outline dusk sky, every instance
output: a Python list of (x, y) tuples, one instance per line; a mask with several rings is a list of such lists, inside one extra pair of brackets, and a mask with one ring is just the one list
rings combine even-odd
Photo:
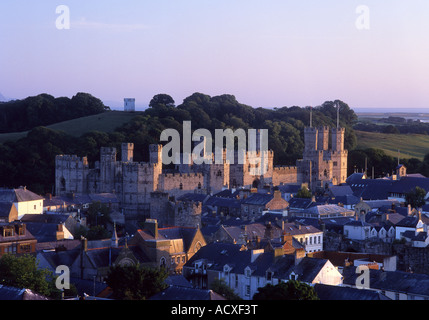
[[(136, 98), (136, 105), (147, 105), (154, 94), (167, 93), (173, 97), (177, 105), (194, 92), (200, 92), (213, 96), (225, 93), (235, 95), (239, 102), (255, 107), (316, 106), (328, 100), (340, 99), (353, 108), (429, 108), (429, 0), (368, 0), (364, 1), (298, 0), (154, 0), (150, 1), (76, 0), (1, 0), (0, 5), (0, 91), (5, 97), (20, 99), (41, 93), (71, 97), (78, 92), (87, 92), (105, 101), (117, 101), (120, 105), (125, 97)], [(58, 29), (56, 7), (66, 5), (70, 10), (70, 30)], [(368, 8), (369, 28), (359, 29), (355, 24), (362, 15), (355, 10), (363, 4)]]

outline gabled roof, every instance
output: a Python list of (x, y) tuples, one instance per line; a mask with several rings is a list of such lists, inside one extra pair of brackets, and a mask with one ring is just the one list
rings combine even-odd
[(265, 205), (271, 201), (274, 197), (274, 195), (272, 194), (252, 193), (252, 194), (247, 197), (247, 198), (242, 200), (242, 204), (255, 205), (261, 205), (259, 206)]
[(190, 266), (192, 267), (195, 261), (203, 259), (211, 263), (210, 268), (213, 270), (222, 271), (224, 266), (227, 264), (234, 267), (234, 272), (238, 273), (242, 273), (244, 269), (249, 263), (251, 254), (249, 250), (242, 251), (240, 245), (233, 244), (229, 243), (219, 243), (211, 243), (199, 249), (185, 265), (186, 266)]
[(6, 202), (11, 203), (18, 202), (22, 202), (38, 200), (43, 200), (44, 198), (25, 188), (9, 189), (0, 188), (0, 202)]
[(412, 216), (408, 216), (404, 218), (397, 223), (396, 226), (403, 227), (414, 228), (417, 226), (419, 219), (418, 217)]

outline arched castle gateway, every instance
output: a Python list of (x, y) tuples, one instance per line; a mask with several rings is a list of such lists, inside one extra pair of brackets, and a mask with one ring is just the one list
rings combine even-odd
[[(328, 184), (339, 184), (345, 182), (347, 175), (347, 160), (348, 152), (344, 148), (344, 139), (345, 129), (338, 127), (331, 130), (327, 127), (315, 128), (310, 126), (304, 131), (305, 143), (303, 159), (298, 160), (295, 166), (273, 167), (273, 150), (257, 152), (266, 152), (265, 156), (268, 161), (268, 170), (262, 175), (252, 175), (253, 171), (248, 160), (243, 164), (232, 163), (191, 165), (176, 165), (176, 173), (168, 173), (163, 170), (162, 155), (162, 145), (150, 145), (149, 150), (150, 155), (149, 162), (133, 162), (133, 151), (134, 147), (132, 143), (124, 143), (121, 147), (121, 158), (117, 159), (117, 150), (113, 148), (101, 148), (100, 160), (90, 167), (86, 157), (81, 158), (74, 155), (60, 155), (56, 156), (55, 179), (55, 185), (56, 195), (100, 193), (116, 193), (124, 212), (130, 215), (142, 213), (148, 214), (153, 193), (158, 192), (176, 198), (187, 193), (214, 194), (226, 188), (248, 188), (261, 187), (266, 185), (275, 186), (291, 183), (297, 184), (306, 183), (314, 190), (318, 188), (323, 188)], [(247, 160), (253, 153), (246, 152)], [(331, 137), (331, 146), (328, 145)]]

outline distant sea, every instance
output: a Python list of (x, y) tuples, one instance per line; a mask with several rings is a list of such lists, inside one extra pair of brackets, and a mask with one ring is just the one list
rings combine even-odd
[(425, 113), (429, 114), (429, 107), (427, 108), (354, 108), (353, 110), (357, 113), (408, 113)]
[(383, 117), (396, 116), (401, 117), (406, 119), (419, 120), (422, 122), (429, 122), (429, 108), (354, 108), (354, 112), (359, 116), (378, 118)]

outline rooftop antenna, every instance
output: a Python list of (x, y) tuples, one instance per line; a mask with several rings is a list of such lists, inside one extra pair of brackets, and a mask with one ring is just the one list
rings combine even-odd
[(398, 167), (400, 164), (400, 151), (398, 148)]
[(310, 128), (312, 128), (312, 108), (310, 105)]

